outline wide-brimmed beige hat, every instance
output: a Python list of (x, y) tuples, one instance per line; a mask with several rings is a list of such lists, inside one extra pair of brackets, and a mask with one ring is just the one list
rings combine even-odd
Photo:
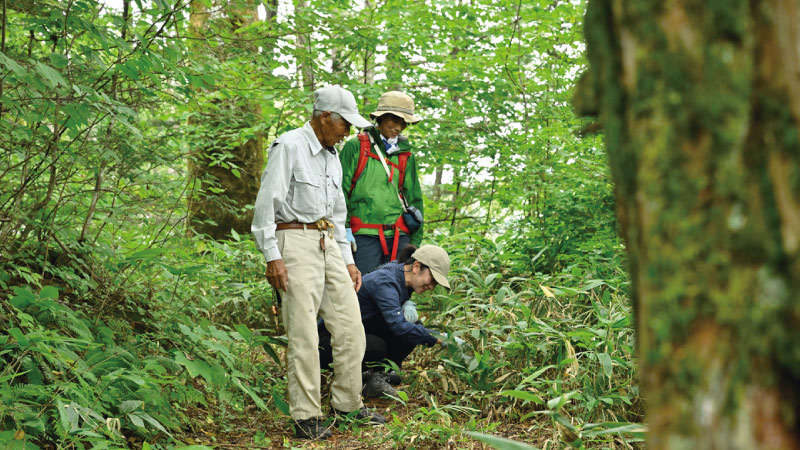
[(434, 279), (438, 284), (450, 290), (450, 286), (447, 277), (450, 266), (450, 260), (446, 251), (439, 246), (427, 244), (420, 247), (412, 254), (413, 258), (428, 267), (431, 272)]
[(398, 91), (389, 91), (380, 96), (376, 110), (369, 115), (373, 119), (388, 113), (401, 117), (409, 124), (414, 124), (422, 120), (414, 114), (415, 108), (413, 99), (408, 95)]

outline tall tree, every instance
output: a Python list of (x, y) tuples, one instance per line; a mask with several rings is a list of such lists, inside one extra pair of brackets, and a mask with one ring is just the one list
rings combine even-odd
[(585, 23), (590, 68), (584, 86), (584, 112), (595, 110), (586, 100), (596, 93), (596, 110), (605, 129), (608, 157), (616, 185), (617, 213), (628, 252), (639, 343), (639, 361), (652, 448), (800, 448), (800, 276), (800, 52), (800, 1), (784, 0), (718, 2), (714, 1), (590, 0)]
[[(258, 104), (240, 96), (228, 97), (211, 94), (204, 101), (200, 101), (189, 120), (196, 132), (192, 141), (192, 157), (189, 163), (190, 175), (195, 181), (195, 190), (189, 199), (190, 224), (193, 230), (218, 239), (228, 236), (231, 229), (242, 234), (248, 232), (252, 221), (252, 211), (249, 207), (254, 203), (264, 159), (262, 134), (260, 130), (261, 110)], [(222, 17), (215, 17), (203, 1), (193, 1), (190, 17), (190, 35), (201, 42), (195, 48), (223, 67), (230, 61), (251, 61), (259, 51), (257, 42), (242, 31), (258, 20), (257, 3), (249, 0), (233, 1), (216, 6)]]

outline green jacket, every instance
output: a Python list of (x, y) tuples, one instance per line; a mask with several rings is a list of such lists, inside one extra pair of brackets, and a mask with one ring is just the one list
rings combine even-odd
[[(357, 166), (360, 152), (360, 142), (357, 136), (346, 143), (339, 154), (343, 172), (342, 187), (345, 194), (348, 213), (348, 227), (350, 217), (355, 216), (365, 223), (393, 225), (404, 210), (394, 188), (389, 185), (386, 173), (380, 161), (370, 157), (351, 194), (348, 195)], [(424, 213), (422, 194), (415, 157), (412, 152), (407, 162), (403, 188), (406, 201)], [(376, 127), (369, 127), (364, 130), (369, 132), (386, 156), (379, 132)], [(419, 246), (423, 236), (424, 224), (409, 237), (412, 244)], [(412, 149), (407, 139), (402, 135), (398, 141), (398, 146), (403, 153)], [(363, 235), (379, 235), (379, 230), (363, 228), (354, 234)], [(399, 180), (399, 171), (390, 165), (390, 169), (394, 170), (393, 183), (396, 187)], [(388, 157), (388, 161), (398, 164), (398, 152)], [(384, 231), (386, 236), (393, 235), (392, 231)]]

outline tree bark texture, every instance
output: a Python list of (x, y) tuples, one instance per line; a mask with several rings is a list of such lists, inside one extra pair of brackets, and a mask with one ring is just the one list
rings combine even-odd
[[(264, 164), (263, 138), (259, 135), (232, 148), (218, 143), (210, 143), (205, 147), (193, 149), (189, 164), (190, 175), (195, 182), (195, 193), (188, 199), (190, 229), (217, 239), (229, 238), (231, 229), (239, 233), (249, 233), (253, 212), (246, 206), (254, 204)], [(230, 111), (239, 110), (235, 115), (219, 117), (213, 110), (209, 112), (198, 111), (196, 117), (190, 120), (190, 125), (204, 124), (213, 126), (221, 131), (253, 126), (252, 120), (261, 120), (260, 106), (253, 104), (238, 104), (228, 99), (229, 105), (223, 105), (218, 109)], [(252, 2), (226, 4), (224, 11), (231, 36), (238, 29), (252, 24), (258, 17), (256, 4)], [(191, 6), (190, 23), (190, 33), (195, 37), (202, 37), (210, 13), (201, 2), (194, 1)], [(232, 157), (226, 160), (238, 169), (238, 176), (228, 167), (217, 162), (227, 154)], [(255, 53), (258, 49), (249, 43), (239, 44), (230, 44)], [(225, 47), (216, 50), (219, 58), (225, 58)], [(231, 116), (236, 116), (240, 122), (233, 121)], [(269, 2), (269, 6), (274, 6), (274, 2)]]
[(583, 111), (598, 110), (604, 127), (608, 156), (615, 184), (618, 217), (628, 253), (638, 336), (640, 373), (649, 429), (649, 448), (724, 449), (800, 449), (800, 121), (800, 3), (796, 0), (589, 0), (585, 26), (590, 67), (580, 87), (597, 101)]

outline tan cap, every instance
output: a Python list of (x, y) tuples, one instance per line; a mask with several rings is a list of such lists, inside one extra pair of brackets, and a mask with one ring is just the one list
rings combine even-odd
[(413, 124), (418, 123), (422, 119), (414, 115), (415, 107), (413, 99), (408, 95), (398, 91), (390, 91), (381, 95), (375, 112), (371, 113), (370, 117), (374, 119), (387, 113), (395, 115), (404, 119), (409, 124)]
[(314, 91), (314, 110), (323, 111), (334, 112), (340, 115), (349, 123), (358, 128), (363, 128), (371, 125), (368, 121), (359, 114), (356, 102), (352, 93), (338, 85), (331, 85)]
[(438, 246), (429, 244), (421, 246), (413, 253), (412, 257), (429, 268), (436, 282), (448, 289), (450, 288), (447, 278), (450, 266), (450, 260), (446, 251), (442, 248)]

